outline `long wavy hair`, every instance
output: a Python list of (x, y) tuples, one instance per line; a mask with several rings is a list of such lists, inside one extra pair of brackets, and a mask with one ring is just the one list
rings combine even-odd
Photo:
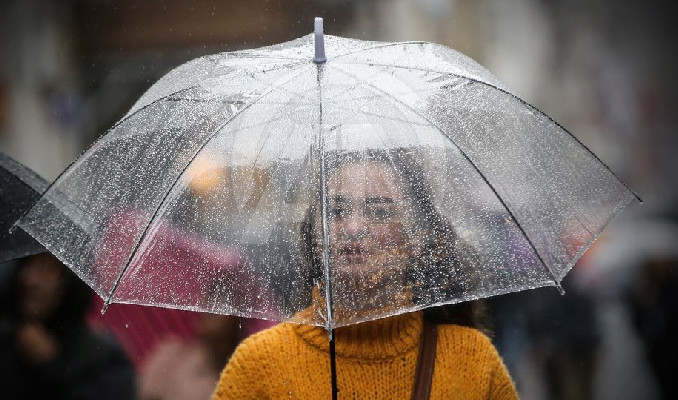
[[(415, 226), (413, 231), (418, 237), (418, 247), (415, 255), (411, 255), (406, 277), (412, 286), (413, 302), (415, 306), (425, 306), (435, 303), (437, 299), (451, 299), (459, 296), (467, 290), (474, 288), (479, 282), (459, 279), (462, 269), (479, 268), (478, 260), (472, 247), (459, 238), (450, 222), (436, 210), (431, 187), (422, 167), (411, 150), (400, 148), (384, 150), (369, 150), (358, 152), (334, 152), (327, 155), (326, 176), (330, 176), (345, 164), (369, 161), (382, 163), (392, 168), (402, 180), (405, 197), (410, 198)], [(478, 300), (432, 307), (424, 309), (425, 318), (436, 323), (451, 323), (478, 328), (489, 333), (483, 302)], [(312, 204), (307, 211), (300, 227), (300, 240), (299, 255), (303, 264), (309, 266), (307, 288), (317, 284), (322, 279), (323, 267), (317, 248), (320, 235), (316, 231), (315, 226), (318, 204)]]

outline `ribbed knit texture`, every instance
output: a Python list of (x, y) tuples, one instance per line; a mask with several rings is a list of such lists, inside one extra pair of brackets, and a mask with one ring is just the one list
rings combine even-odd
[[(323, 328), (283, 323), (246, 339), (237, 349), (223, 372), (212, 399), (331, 399), (329, 350), (327, 333)], [(422, 327), (422, 312), (417, 312), (340, 328), (336, 330), (336, 346), (339, 399), (409, 399), (412, 389)], [(475, 329), (453, 325), (439, 325), (435, 368), (430, 399), (518, 399), (515, 388), (498, 354), (488, 338)]]

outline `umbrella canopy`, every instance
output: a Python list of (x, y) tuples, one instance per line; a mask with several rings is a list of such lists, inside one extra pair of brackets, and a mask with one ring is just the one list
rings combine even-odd
[(24, 214), (38, 199), (43, 192), (47, 189), (48, 183), (33, 171), (0, 151), (0, 208), (2, 212), (0, 216), (0, 263), (45, 251), (41, 245), (22, 230), (14, 230), (11, 234), (9, 231), (12, 224)]
[[(19, 224), (80, 275), (107, 302), (146, 304), (316, 325), (332, 328), (424, 308), (548, 285), (556, 286), (614, 216), (637, 198), (603, 163), (560, 125), (513, 94), (487, 70), (469, 58), (444, 46), (422, 42), (382, 43), (327, 36), (314, 61), (316, 39), (311, 35), (279, 45), (207, 56), (190, 61), (167, 74), (148, 90), (125, 116), (63, 173)], [(163, 260), (154, 255), (172, 253), (185, 238), (166, 234), (168, 225), (179, 225), (212, 256), (186, 263)], [(297, 312), (317, 302), (316, 313)]]

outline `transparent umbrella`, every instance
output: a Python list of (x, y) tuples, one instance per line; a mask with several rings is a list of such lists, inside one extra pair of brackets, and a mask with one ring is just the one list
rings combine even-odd
[[(614, 216), (637, 198), (601, 161), (560, 125), (512, 93), (483, 67), (455, 50), (425, 42), (381, 43), (327, 36), (317, 33), (270, 47), (205, 56), (189, 62), (168, 73), (147, 91), (124, 117), (67, 168), (18, 224), (69, 266), (109, 304), (114, 302), (151, 305), (317, 325), (332, 328), (420, 309), (549, 285), (560, 287), (560, 281)], [(181, 263), (181, 240), (199, 245), (207, 256)]]
[(45, 251), (41, 245), (22, 230), (15, 230), (10, 234), (9, 230), (13, 223), (35, 203), (48, 186), (48, 182), (33, 171), (15, 160), (6, 154), (0, 152), (0, 208), (2, 212), (0, 216), (0, 263)]

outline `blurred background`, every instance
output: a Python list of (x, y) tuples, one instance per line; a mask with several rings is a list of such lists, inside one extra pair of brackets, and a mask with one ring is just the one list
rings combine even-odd
[(315, 15), (324, 17), (326, 34), (381, 41), (422, 40), (440, 43), (461, 51), (485, 66), (518, 95), (561, 123), (643, 198), (645, 204), (632, 206), (617, 218), (565, 279), (565, 297), (550, 288), (493, 298), (488, 305), (494, 320), (494, 340), (515, 379), (522, 399), (677, 399), (676, 389), (671, 387), (671, 363), (678, 358), (677, 330), (678, 288), (678, 135), (676, 131), (678, 96), (678, 52), (674, 49), (677, 29), (669, 2), (613, 0), (380, 0), (347, 1), (331, 0), (124, 0), (4, 0), (0, 11), (0, 149), (51, 181), (89, 145), (117, 121), (152, 83), (177, 65), (201, 55), (279, 43), (310, 33)]

